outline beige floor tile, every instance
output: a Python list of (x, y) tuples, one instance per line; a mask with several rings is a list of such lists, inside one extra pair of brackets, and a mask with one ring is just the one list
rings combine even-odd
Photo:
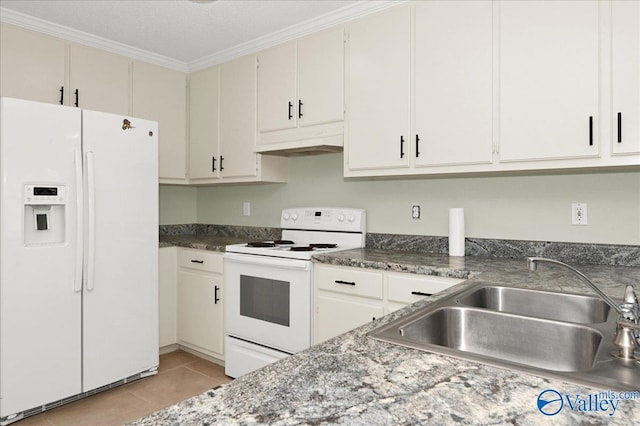
[(160, 373), (156, 375), (89, 397), (17, 422), (14, 426), (111, 426), (122, 425), (158, 410), (232, 380), (224, 374), (224, 367), (214, 364), (183, 351), (176, 351), (160, 356)]

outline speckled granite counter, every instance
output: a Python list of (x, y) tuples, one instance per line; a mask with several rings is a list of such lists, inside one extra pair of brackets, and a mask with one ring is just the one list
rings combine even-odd
[(161, 235), (159, 239), (159, 248), (175, 246), (204, 250), (224, 252), (226, 245), (244, 243), (248, 241), (247, 238), (215, 235)]
[[(466, 272), (471, 278), (465, 282), (359, 328), (240, 378), (219, 388), (209, 391), (136, 421), (135, 425), (254, 424), (327, 424), (334, 423), (368, 425), (465, 423), (470, 424), (510, 424), (537, 425), (544, 422), (558, 424), (640, 424), (640, 400), (621, 400), (615, 412), (580, 412), (564, 408), (558, 415), (548, 418), (539, 412), (536, 405), (537, 397), (543, 390), (554, 389), (564, 394), (585, 396), (602, 390), (539, 377), (529, 374), (423, 352), (369, 339), (365, 333), (477, 281), (524, 287), (590, 294), (590, 290), (570, 273), (562, 269), (541, 265), (538, 272), (527, 272), (524, 260), (465, 258), (464, 265), (451, 266), (448, 256), (385, 252), (365, 249), (338, 253), (317, 258), (319, 262), (450, 276)], [(613, 297), (621, 298), (625, 284), (639, 285), (640, 268), (583, 265), (579, 268)]]

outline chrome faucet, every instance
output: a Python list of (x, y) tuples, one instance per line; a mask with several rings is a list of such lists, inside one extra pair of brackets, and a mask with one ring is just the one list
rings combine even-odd
[(632, 286), (627, 286), (625, 290), (624, 302), (620, 305), (608, 296), (594, 283), (584, 274), (578, 270), (567, 264), (556, 260), (539, 257), (527, 257), (527, 264), (530, 271), (536, 271), (538, 263), (544, 262), (554, 264), (565, 267), (576, 274), (581, 280), (592, 288), (602, 300), (618, 313), (618, 318), (616, 324), (616, 331), (613, 342), (619, 349), (614, 355), (625, 360), (631, 360), (638, 359), (634, 356), (634, 352), (640, 345), (640, 304), (637, 296)]

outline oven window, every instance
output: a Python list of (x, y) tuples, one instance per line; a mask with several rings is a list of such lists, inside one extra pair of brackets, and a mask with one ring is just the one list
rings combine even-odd
[(240, 275), (240, 315), (257, 319), (285, 326), (290, 326), (290, 282)]

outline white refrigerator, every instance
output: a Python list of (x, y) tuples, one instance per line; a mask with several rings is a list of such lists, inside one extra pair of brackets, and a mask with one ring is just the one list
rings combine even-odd
[(0, 98), (0, 421), (5, 424), (54, 405), (64, 399), (155, 373), (158, 365), (158, 222), (157, 123), (141, 119), (9, 98)]

